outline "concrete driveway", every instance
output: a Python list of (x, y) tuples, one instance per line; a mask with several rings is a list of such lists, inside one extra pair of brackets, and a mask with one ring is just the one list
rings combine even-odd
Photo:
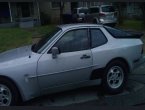
[(26, 106), (72, 106), (76, 105), (81, 106), (79, 105), (98, 106), (111, 105), (120, 106), (137, 105), (144, 104), (145, 102), (145, 63), (138, 68), (130, 75), (128, 83), (126, 88), (124, 92), (120, 94), (114, 95), (110, 95), (104, 94), (101, 90), (99, 86), (93, 87), (82, 88), (70, 91), (54, 94), (49, 95), (40, 97), (29, 101), (24, 103), (23, 105)]

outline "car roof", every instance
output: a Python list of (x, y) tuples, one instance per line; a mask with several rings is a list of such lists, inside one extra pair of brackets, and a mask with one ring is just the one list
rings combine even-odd
[(71, 24), (59, 25), (58, 27), (62, 29), (62, 30), (66, 30), (72, 28), (86, 27), (102, 27), (104, 25), (98, 24), (93, 24), (81, 23), (77, 23), (75, 24)]
[(88, 7), (79, 7), (77, 8), (73, 8), (76, 9), (88, 9)]
[(108, 6), (114, 6), (112, 5), (107, 5), (103, 4), (105, 5), (98, 5), (89, 7), (91, 8), (95, 8)]

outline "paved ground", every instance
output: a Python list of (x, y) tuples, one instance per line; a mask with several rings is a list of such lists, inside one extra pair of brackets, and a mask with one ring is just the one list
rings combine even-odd
[(130, 75), (128, 83), (126, 88), (124, 92), (120, 94), (116, 95), (110, 95), (104, 94), (101, 90), (99, 86), (95, 87), (91, 87), (76, 89), (76, 90), (59, 93), (51, 95), (43, 96), (24, 103), (25, 106), (75, 106), (88, 105), (95, 106), (102, 105), (100, 106), (109, 105), (121, 106), (136, 105), (141, 105), (145, 104), (145, 64), (136, 69), (131, 75)]

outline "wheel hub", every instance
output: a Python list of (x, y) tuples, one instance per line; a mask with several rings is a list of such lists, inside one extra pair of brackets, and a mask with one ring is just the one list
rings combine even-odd
[(116, 89), (117, 88), (121, 86), (123, 82), (124, 77), (124, 73), (122, 68), (118, 66), (112, 66), (114, 67), (110, 68), (109, 72), (108, 70), (107, 79), (108, 85), (112, 88)]
[(11, 102), (12, 98), (12, 95), (9, 88), (6, 86), (2, 84), (0, 84), (0, 106), (9, 106)]

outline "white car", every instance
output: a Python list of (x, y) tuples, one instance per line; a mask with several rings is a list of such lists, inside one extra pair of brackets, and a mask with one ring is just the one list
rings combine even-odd
[(90, 17), (88, 18), (92, 21), (94, 22), (92, 23), (98, 23), (111, 26), (115, 26), (116, 25), (118, 21), (117, 16), (118, 18), (118, 12), (116, 11), (114, 6), (110, 5), (101, 5), (99, 6), (94, 6), (89, 8)]
[(124, 88), (126, 84), (127, 77), (131, 71), (145, 61), (143, 55), (143, 43), (139, 38), (143, 35), (137, 33), (127, 32), (109, 27), (104, 26), (100, 25), (90, 24), (72, 24), (68, 25), (62, 25), (57, 27), (51, 34), (47, 35), (41, 40), (36, 44), (18, 48), (4, 52), (0, 54), (0, 105), (4, 106), (15, 105), (21, 100), (26, 101), (39, 96), (45, 94), (63, 91), (86, 86), (90, 86), (102, 84), (102, 86), (107, 93), (115, 94), (121, 92)]

